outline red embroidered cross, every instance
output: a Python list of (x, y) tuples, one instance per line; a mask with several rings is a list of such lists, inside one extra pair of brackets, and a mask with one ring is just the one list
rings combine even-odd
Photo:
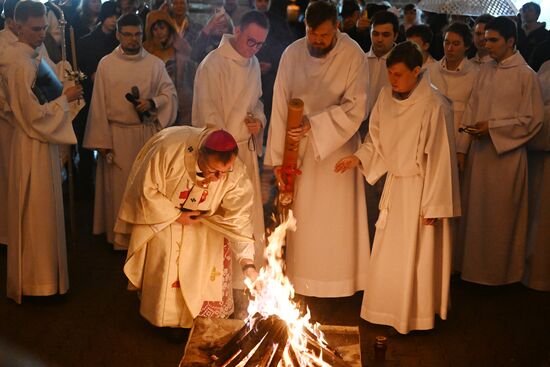
[(206, 190), (204, 190), (201, 196), (199, 203), (201, 203), (205, 201), (208, 195), (208, 191)]

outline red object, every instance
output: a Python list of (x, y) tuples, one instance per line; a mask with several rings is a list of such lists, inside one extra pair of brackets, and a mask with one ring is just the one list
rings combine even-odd
[[(282, 166), (280, 171), (284, 186), (280, 188), (280, 194), (286, 195), (293, 200), (296, 176), (302, 173), (297, 167), (299, 148), (299, 142), (293, 142), (286, 135), (285, 142), (285, 146)], [(288, 105), (287, 126), (287, 132), (293, 129), (301, 126), (304, 107), (304, 102), (298, 98), (290, 100)], [(288, 204), (292, 202), (291, 200)]]
[(237, 142), (231, 134), (224, 130), (217, 130), (208, 135), (204, 143), (204, 147), (219, 152), (229, 152), (233, 150), (237, 147)]

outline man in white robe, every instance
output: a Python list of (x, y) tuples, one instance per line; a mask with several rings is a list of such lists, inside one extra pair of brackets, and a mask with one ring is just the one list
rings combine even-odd
[[(333, 171), (334, 164), (341, 158), (353, 153), (359, 145), (358, 129), (366, 114), (366, 97), (367, 73), (364, 54), (360, 47), (345, 34), (337, 30), (336, 9), (334, 5), (324, 2), (311, 2), (306, 11), (306, 37), (298, 40), (289, 46), (283, 54), (275, 83), (272, 115), (264, 164), (277, 168), (283, 163), (283, 157), (288, 105), (291, 98), (301, 98), (304, 103), (303, 127), (290, 131), (289, 136), (293, 141), (300, 141), (300, 157), (299, 168), (303, 173), (297, 177), (293, 209), (297, 222), (297, 231), (288, 235), (286, 260), (287, 272), (297, 293), (309, 296), (326, 297), (340, 297), (352, 295), (357, 291), (365, 289), (366, 270), (370, 254), (363, 180), (357, 172), (350, 172), (344, 175), (335, 175)], [(319, 23), (313, 23), (311, 19), (318, 19)]]
[[(116, 36), (121, 45), (100, 61), (95, 75), (93, 92), (83, 144), (86, 149), (97, 149), (100, 153), (97, 164), (96, 177), (93, 234), (106, 233), (107, 242), (113, 243), (114, 238), (113, 229), (128, 176), (133, 162), (140, 149), (150, 137), (160, 130), (172, 124), (175, 120), (177, 112), (177, 97), (175, 88), (162, 61), (142, 48), (142, 22), (136, 14), (130, 14), (119, 17)], [(128, 97), (133, 98), (135, 105), (129, 101)]]
[[(9, 108), (2, 89), (0, 89), (0, 201), (1, 205), (7, 205), (7, 192), (9, 157), (10, 148), (13, 129), (11, 122)], [(16, 45), (18, 41), (16, 33), (16, 23), (14, 17), (14, 13), (15, 7), (20, 0), (9, 0), (4, 3), (4, 8), (5, 28), (0, 31), (0, 62), (5, 70), (7, 63), (14, 61), (10, 48)], [(4, 207), (0, 212), (0, 244), (7, 244), (7, 226), (8, 210)], [(47, 54), (43, 44), (38, 48), (40, 56), (47, 59)], [(0, 84), (2, 77), (0, 73)]]
[[(7, 238), (8, 246), (7, 296), (20, 304), (23, 295), (40, 296), (66, 293), (68, 289), (68, 277), (59, 151), (59, 144), (76, 144), (76, 139), (71, 122), (79, 109), (70, 107), (69, 103), (81, 97), (83, 89), (79, 86), (63, 87), (44, 58), (39, 57), (39, 47), (43, 44), (46, 28), (45, 8), (40, 2), (22, 1), (15, 8), (16, 28), (19, 40), (9, 51), (9, 58), (1, 63), (2, 87), (8, 111), (4, 110), (13, 125), (9, 156), (7, 213), (9, 213)], [(42, 85), (37, 79), (38, 70), (47, 70), (50, 80)], [(39, 85), (50, 87), (50, 94)]]
[[(372, 43), (370, 51), (366, 55), (366, 59), (368, 71), (367, 97), (368, 107), (367, 114), (370, 114), (380, 92), (383, 87), (389, 85), (387, 73), (386, 62), (387, 57), (395, 45), (395, 42), (398, 36), (399, 23), (396, 15), (388, 11), (379, 11), (372, 17), (370, 34)], [(368, 129), (365, 125), (365, 136)]]
[(486, 46), (495, 61), (481, 66), (472, 94), (462, 122), (473, 135), (471, 145), (457, 146), (458, 151), (467, 155), (462, 189), (463, 211), (459, 233), (458, 244), (464, 251), (460, 268), (464, 280), (487, 285), (501, 285), (521, 281), (525, 263), (528, 217), (527, 157), (525, 145), (540, 129), (544, 114), (540, 86), (536, 75), (519, 53), (514, 50), (517, 32), (515, 23), (504, 17), (497, 17), (486, 25)]
[[(2, 88), (0, 91), (0, 202), (3, 207), (0, 211), (0, 244), (7, 244), (7, 227), (8, 211), (6, 207), (8, 195), (8, 186), (7, 188), (8, 178), (9, 154), (13, 129), (9, 116), (9, 108)], [(19, 0), (7, 0), (4, 4), (4, 8), (5, 28), (0, 31), (0, 67), (5, 68), (5, 64), (14, 59), (10, 56), (10, 48), (14, 46), (18, 40), (16, 33), (16, 25), (14, 17), (14, 13), (15, 7)], [(0, 83), (5, 83), (2, 76), (0, 73)]]
[(244, 166), (237, 156), (238, 147), (233, 137), (225, 131), (204, 129), (185, 126), (165, 129), (150, 139), (139, 153), (131, 171), (115, 228), (117, 245), (129, 249), (123, 273), (129, 278), (129, 289), (140, 291), (140, 314), (153, 324), (161, 327), (190, 328), (195, 317), (228, 317), (233, 311), (231, 284), (231, 258), (228, 239), (244, 274), (252, 281), (258, 276), (253, 262), (254, 250), (252, 235), (251, 214), (253, 191)]
[(458, 132), (459, 127), (461, 127), (463, 114), (472, 92), (473, 85), (477, 76), (478, 71), (478, 67), (466, 58), (466, 52), (472, 43), (472, 38), (470, 30), (468, 26), (462, 23), (453, 23), (445, 30), (444, 41), (444, 50), (445, 56), (438, 62), (432, 63), (428, 68), (431, 83), (446, 97), (452, 102), (453, 118), (454, 123), (453, 132), (456, 141), (467, 139), (467, 135)]
[(365, 142), (354, 155), (341, 160), (335, 167), (337, 172), (343, 172), (359, 165), (368, 182), (372, 184), (387, 173), (386, 181), (380, 206), (381, 212), (378, 220), (361, 312), (361, 317), (369, 322), (393, 326), (399, 333), (407, 333), (411, 330), (426, 330), (434, 327), (435, 314), (439, 314), (442, 319), (446, 319), (449, 305), (449, 291), (451, 268), (451, 245), (452, 239), (450, 218), (460, 216), (460, 204), (454, 140), (452, 132), (452, 114), (448, 101), (430, 85), (429, 74), (421, 71), (422, 55), (417, 45), (409, 41), (397, 45), (388, 56), (388, 70), (391, 86), (383, 89), (371, 115), (369, 133)]
[[(433, 63), (427, 69), (430, 75), (430, 81), (441, 93), (451, 101), (451, 106), (453, 113), (453, 135), (457, 145), (466, 145), (470, 137), (466, 134), (458, 131), (462, 124), (462, 119), (466, 106), (468, 103), (478, 71), (478, 66), (467, 59), (466, 54), (467, 49), (471, 46), (472, 40), (472, 35), (468, 26), (463, 23), (453, 23), (445, 30), (443, 47), (445, 56), (439, 62)], [(454, 243), (453, 248), (453, 268), (456, 270), (460, 269), (460, 263), (462, 256), (462, 251), (461, 247)], [(459, 172), (463, 172), (465, 161), (465, 155), (462, 153), (457, 153), (457, 161)], [(458, 218), (452, 221), (455, 240), (458, 232)]]
[(542, 291), (550, 291), (550, 171), (550, 61), (546, 61), (539, 70), (538, 74), (542, 89), (545, 106), (545, 115), (543, 125), (538, 134), (528, 144), (529, 152), (528, 156), (529, 166), (529, 226), (527, 238), (527, 249), (525, 273), (522, 280), (523, 284), (530, 288)]
[[(398, 36), (399, 24), (398, 18), (394, 13), (387, 11), (379, 11), (372, 17), (370, 34), (372, 43), (370, 51), (366, 55), (366, 62), (368, 71), (367, 94), (367, 116), (369, 116), (382, 88), (389, 85), (386, 63), (387, 57), (395, 45), (395, 42)], [(372, 240), (375, 230), (375, 223), (378, 217), (379, 213), (378, 205), (380, 200), (384, 184), (384, 177), (374, 185), (365, 184), (365, 193), (366, 197), (369, 228), (369, 232)], [(360, 129), (360, 134), (363, 139), (368, 131), (368, 117)]]
[(493, 60), (485, 46), (485, 25), (489, 22), (495, 18), (489, 14), (483, 14), (476, 18), (474, 25), (473, 34), (473, 40), (476, 52), (474, 56), (470, 59), (474, 64), (479, 65), (489, 63)]
[[(253, 222), (256, 247), (256, 263), (259, 267), (264, 262), (263, 253), (264, 221), (258, 160), (263, 148), (263, 128), (266, 122), (263, 105), (260, 99), (262, 93), (260, 67), (255, 54), (259, 51), (266, 39), (269, 28), (269, 22), (263, 13), (256, 11), (250, 11), (241, 18), (241, 24), (236, 27), (234, 35), (224, 34), (218, 48), (207, 55), (198, 67), (195, 79), (192, 119), (193, 126), (202, 127), (207, 126), (225, 129), (235, 137), (239, 146), (239, 157), (245, 164), (254, 189)], [(234, 288), (242, 289), (244, 285), (240, 272), (235, 271)]]

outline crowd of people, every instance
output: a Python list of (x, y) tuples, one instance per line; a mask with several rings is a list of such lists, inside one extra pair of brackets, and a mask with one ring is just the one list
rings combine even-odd
[[(474, 18), (424, 13), (412, 2), (400, 10), (385, 2), (375, 4), (346, 0), (338, 4), (325, 0), (305, 2), (301, 16), (287, 20), (286, 1), (256, 0), (245, 6), (230, 0), (215, 8), (203, 26), (189, 11), (188, 0), (170, 0), (146, 4), (140, 0), (40, 2), (32, 0), (6, 0), (3, 5), (4, 30), (0, 31), (0, 198), (0, 243), (8, 245), (7, 296), (20, 304), (23, 296), (43, 296), (66, 293), (69, 287), (64, 224), (60, 147), (73, 144), (78, 157), (76, 189), (81, 198), (94, 198), (93, 234), (104, 234), (114, 249), (128, 251), (124, 271), (131, 289), (139, 291), (142, 315), (155, 326), (188, 329), (196, 316), (227, 317), (234, 312), (232, 291), (253, 284), (264, 261), (266, 227), (260, 178), (263, 167), (273, 167), (275, 188), (287, 185), (281, 171), (287, 144), (297, 144), (299, 160), (293, 208), (298, 230), (287, 235), (286, 272), (298, 294), (316, 297), (345, 297), (364, 290), (361, 317), (369, 322), (393, 326), (400, 333), (434, 328), (435, 316), (447, 319), (451, 273), (467, 281), (492, 286), (521, 282), (534, 290), (550, 291), (550, 54), (550, 32), (538, 21), (540, 6), (526, 2), (517, 18), (484, 14)], [(303, 117), (298, 128), (287, 129), (288, 103), (297, 97), (304, 102)]]

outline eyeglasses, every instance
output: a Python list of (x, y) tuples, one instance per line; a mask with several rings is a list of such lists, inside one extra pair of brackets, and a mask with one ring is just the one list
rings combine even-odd
[(199, 159), (200, 159), (206, 168), (205, 173), (211, 174), (212, 175), (216, 175), (214, 176), (219, 177), (222, 175), (229, 174), (227, 173), (233, 172), (233, 169), (235, 168), (232, 167), (227, 170), (223, 171), (212, 169), (208, 164), (204, 158), (200, 157)]
[(260, 42), (251, 37), (248, 37), (247, 40), (247, 46), (252, 48), (261, 49), (265, 44), (265, 42)]
[(132, 33), (126, 32), (119, 32), (121, 35), (127, 38), (138, 38), (138, 39), (142, 37), (143, 33), (141, 32)]

